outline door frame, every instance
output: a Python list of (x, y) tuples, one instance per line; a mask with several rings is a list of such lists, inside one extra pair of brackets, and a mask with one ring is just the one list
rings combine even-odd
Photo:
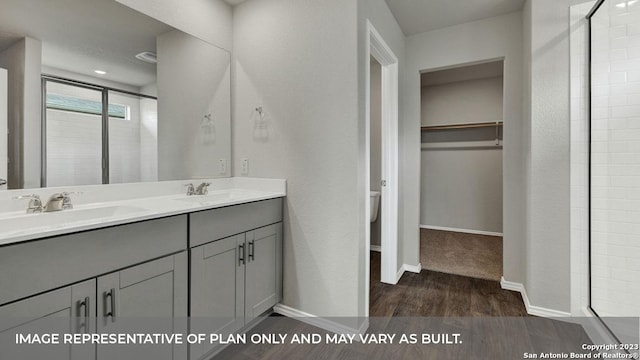
[(366, 254), (365, 258), (366, 276), (366, 307), (368, 316), (370, 269), (370, 211), (371, 207), (370, 194), (370, 175), (371, 153), (370, 149), (371, 135), (370, 100), (371, 96), (370, 89), (371, 84), (370, 73), (370, 57), (374, 58), (381, 64), (382, 70), (381, 78), (382, 134), (382, 172), (381, 177), (387, 184), (381, 187), (380, 207), (381, 211), (381, 282), (392, 284), (397, 284), (399, 279), (398, 262), (398, 189), (399, 185), (398, 164), (399, 160), (398, 133), (398, 84), (399, 80), (398, 59), (371, 22), (367, 19), (366, 56), (365, 131), (365, 156), (366, 160), (365, 171), (365, 200), (365, 246)]

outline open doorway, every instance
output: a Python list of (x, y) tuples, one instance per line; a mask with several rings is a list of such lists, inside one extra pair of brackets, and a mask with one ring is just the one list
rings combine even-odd
[(420, 258), (423, 269), (477, 278), (500, 281), (503, 271), (503, 246), (502, 242), (503, 196), (502, 134), (503, 116), (503, 61), (493, 61), (483, 63), (421, 72), (421, 155)]
[[(366, 136), (365, 157), (366, 166), (365, 187), (367, 194), (365, 202), (366, 215), (365, 246), (366, 254), (370, 253), (372, 248), (379, 251), (379, 261), (372, 263), (370, 256), (365, 256), (365, 265), (366, 283), (373, 281), (394, 284), (398, 281), (398, 114), (398, 62), (397, 58), (371, 23), (367, 22), (367, 53), (370, 58), (367, 71), (366, 117), (365, 132)], [(369, 289), (367, 288), (365, 296), (366, 304), (369, 304)], [(372, 227), (375, 240), (373, 245), (371, 241)]]

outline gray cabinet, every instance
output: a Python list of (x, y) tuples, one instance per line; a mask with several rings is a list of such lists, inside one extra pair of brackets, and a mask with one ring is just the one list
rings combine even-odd
[[(246, 258), (245, 234), (240, 234), (191, 249), (191, 333), (205, 333), (230, 334), (239, 330), (244, 324), (245, 256)], [(192, 345), (190, 349), (191, 359), (198, 359), (215, 349), (207, 343), (206, 344)]]
[(39, 345), (15, 345), (15, 334), (80, 333), (91, 333), (95, 331), (95, 311), (96, 307), (95, 294), (95, 280), (90, 280), (59, 289), (6, 305), (0, 307), (0, 346), (2, 350), (0, 358), (5, 359), (34, 359), (43, 358), (59, 360), (80, 359), (95, 359), (95, 349), (92, 345), (80, 346), (57, 345), (53, 346)]
[[(206, 333), (229, 334), (236, 332), (255, 318), (272, 308), (281, 299), (282, 287), (281, 281), (282, 277), (281, 255), (282, 251), (282, 223), (278, 223), (208, 243), (191, 249), (191, 333)], [(192, 345), (190, 349), (190, 358), (196, 360), (216, 351), (216, 347), (208, 344)]]
[[(168, 334), (185, 332), (187, 311), (188, 257), (186, 251), (99, 277), (97, 283), (98, 306), (97, 311), (97, 333), (161, 333)], [(107, 359), (186, 359), (186, 347), (169, 345), (141, 345), (124, 347), (112, 346), (98, 346), (98, 360)]]
[(249, 322), (256, 317), (273, 307), (280, 299), (282, 291), (282, 268), (281, 264), (282, 244), (282, 222), (258, 229), (246, 233), (247, 259), (245, 275), (246, 288), (245, 297), (245, 323)]

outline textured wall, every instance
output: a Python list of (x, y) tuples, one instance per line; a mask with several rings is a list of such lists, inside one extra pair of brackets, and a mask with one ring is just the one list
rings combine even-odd
[[(364, 229), (358, 202), (365, 199), (358, 192), (357, 64), (356, 9), (355, 3), (338, 0), (261, 0), (245, 2), (234, 8), (233, 95), (234, 100), (233, 149), (234, 158), (233, 173), (240, 176), (242, 157), (250, 160), (249, 175), (253, 177), (287, 178), (287, 196), (285, 205), (283, 234), (284, 292), (283, 304), (319, 316), (356, 316), (364, 311), (359, 302), (364, 278), (364, 265), (358, 261), (365, 243), (359, 232)], [(264, 119), (260, 119), (256, 110), (260, 105), (264, 109)]]
[(531, 82), (530, 86), (531, 108), (527, 115), (530, 119), (530, 130), (528, 136), (528, 149), (529, 159), (527, 165), (529, 187), (527, 192), (528, 216), (526, 290), (531, 303), (541, 307), (566, 312), (570, 311), (570, 230), (569, 151), (570, 138), (569, 133), (569, 24), (568, 1), (546, 0), (530, 1), (531, 13), (531, 47), (527, 53), (531, 58)]

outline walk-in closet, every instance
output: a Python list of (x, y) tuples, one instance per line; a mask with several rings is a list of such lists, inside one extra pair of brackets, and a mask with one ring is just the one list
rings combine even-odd
[(502, 162), (503, 120), (503, 61), (493, 61), (423, 72), (421, 76), (421, 155), (420, 256), (422, 267), (428, 270), (484, 279), (500, 280), (502, 273), (503, 166)]

